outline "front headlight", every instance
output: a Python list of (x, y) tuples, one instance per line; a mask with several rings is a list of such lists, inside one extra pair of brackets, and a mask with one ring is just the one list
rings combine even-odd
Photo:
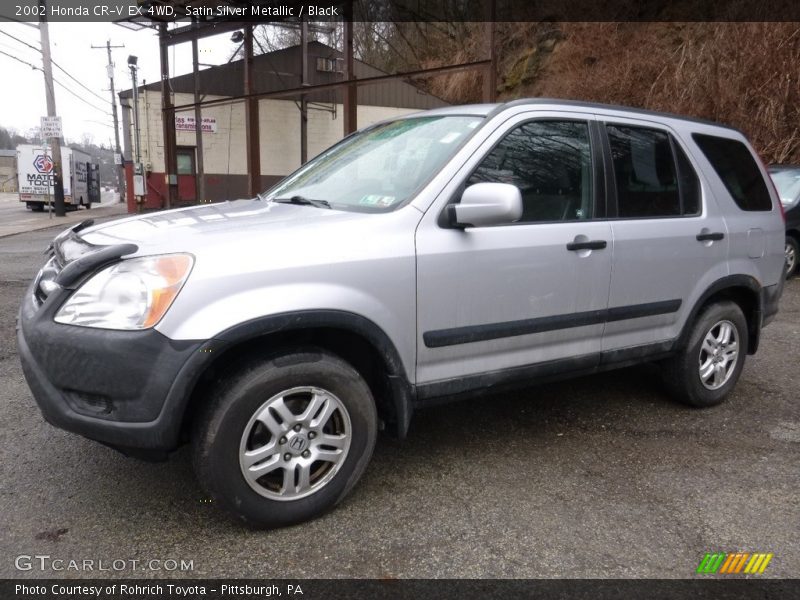
[(109, 329), (138, 330), (150, 328), (162, 318), (180, 291), (193, 266), (193, 256), (186, 254), (173, 254), (124, 260), (104, 269), (92, 277), (77, 290), (59, 310), (54, 320), (59, 323)]

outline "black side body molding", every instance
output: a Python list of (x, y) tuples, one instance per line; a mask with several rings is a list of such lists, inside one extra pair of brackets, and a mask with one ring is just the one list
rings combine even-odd
[(540, 363), (525, 365), (451, 379), (435, 381), (417, 386), (417, 403), (419, 407), (434, 405), (455, 400), (468, 395), (499, 392), (532, 385), (587, 375), (638, 364), (646, 360), (650, 361), (668, 357), (673, 352), (674, 340), (636, 346), (605, 352), (599, 352)]
[(489, 324), (459, 327), (425, 332), (422, 337), (427, 348), (434, 348), (518, 336), (616, 321), (673, 313), (678, 311), (682, 303), (680, 299), (590, 311)]

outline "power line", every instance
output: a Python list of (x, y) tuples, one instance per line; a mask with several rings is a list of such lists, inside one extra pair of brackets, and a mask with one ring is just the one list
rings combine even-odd
[(69, 88), (57, 79), (53, 78), (53, 81), (63, 88), (65, 90), (89, 106), (102, 113), (108, 116), (113, 116), (109, 112), (96, 106), (85, 99)]
[(41, 53), (40, 49), (30, 44), (25, 41), (10, 34), (2, 30), (0, 30), (0, 34), (1, 34), (5, 35), (26, 46), (37, 51), (37, 52)]
[[(52, 64), (80, 86), (87, 91), (105, 103), (106, 99), (96, 93), (73, 76), (56, 62), (51, 59)], [(22, 44), (40, 53), (41, 53), (41, 50), (19, 38), (16, 37), (4, 31), (0, 30), (0, 34), (5, 35)]]
[[(111, 116), (111, 114), (86, 100), (61, 82), (53, 77), (53, 81), (63, 88), (65, 90), (89, 106), (106, 115)], [(32, 69), (42, 71), (41, 67), (39, 67), (10, 54), (4, 51), (0, 50), (0, 54), (4, 55), (14, 60), (32, 68)]]
[(52, 64), (74, 81), (84, 89), (105, 103), (106, 99), (101, 96), (93, 91), (74, 77), (68, 72), (54, 61), (51, 60)]
[(90, 122), (99, 124), (106, 127), (111, 128), (113, 129), (113, 125), (110, 124), (102, 121), (100, 121), (89, 119), (84, 119), (83, 122)]
[(14, 60), (32, 68), (34, 70), (41, 70), (41, 68), (34, 65), (8, 53), (4, 51), (0, 50), (0, 54), (2, 54)]

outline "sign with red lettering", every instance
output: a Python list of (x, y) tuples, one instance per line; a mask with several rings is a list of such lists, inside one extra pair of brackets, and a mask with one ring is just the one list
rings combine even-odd
[[(176, 115), (175, 119), (176, 131), (195, 131), (195, 117), (192, 115)], [(201, 130), (204, 133), (217, 133), (217, 125), (216, 118), (212, 117), (202, 117)]]

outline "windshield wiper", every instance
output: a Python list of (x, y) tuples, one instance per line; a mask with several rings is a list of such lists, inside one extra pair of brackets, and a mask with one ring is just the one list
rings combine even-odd
[(311, 199), (296, 195), (288, 198), (273, 198), (273, 202), (294, 204), (299, 205), (306, 205), (329, 209), (332, 207), (329, 202), (325, 200)]

